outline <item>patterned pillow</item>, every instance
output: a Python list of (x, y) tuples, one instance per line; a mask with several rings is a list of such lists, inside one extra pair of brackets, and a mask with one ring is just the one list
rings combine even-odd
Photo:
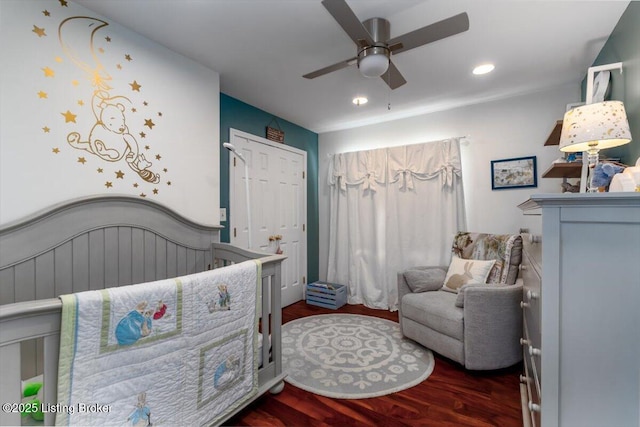
[(443, 290), (457, 293), (459, 288), (466, 284), (485, 284), (491, 270), (495, 263), (495, 260), (480, 260), (464, 259), (454, 256), (451, 261), (442, 289)]
[(452, 249), (453, 254), (463, 259), (486, 260), (496, 260), (495, 264), (492, 269), (486, 283), (501, 285), (514, 284), (517, 278), (518, 272), (518, 268), (522, 259), (522, 239), (520, 235), (505, 235), (462, 232), (458, 232), (454, 238)]

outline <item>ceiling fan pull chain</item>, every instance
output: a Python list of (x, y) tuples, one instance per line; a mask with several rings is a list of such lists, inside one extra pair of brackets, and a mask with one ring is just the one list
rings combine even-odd
[(388, 72), (387, 75), (387, 85), (388, 91), (387, 89), (388, 97), (388, 111), (392, 110), (391, 109), (391, 99), (390, 101), (391, 94), (392, 88), (391, 90), (390, 79), (390, 72)]

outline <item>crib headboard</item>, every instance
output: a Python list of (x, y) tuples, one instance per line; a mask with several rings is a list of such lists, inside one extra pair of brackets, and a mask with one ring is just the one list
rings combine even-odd
[[(5, 402), (18, 402), (20, 393), (20, 381), (44, 374), (44, 402), (56, 403), (57, 370), (61, 310), (62, 304), (55, 297), (64, 294), (139, 283), (186, 275), (251, 259), (259, 259), (261, 263), (261, 334), (271, 338), (271, 345), (262, 345), (262, 365), (258, 374), (259, 383), (257, 396), (269, 390), (282, 390), (284, 375), (282, 368), (280, 330), (281, 320), (281, 263), (285, 256), (250, 251), (219, 242), (219, 226), (204, 226), (188, 220), (170, 209), (147, 200), (120, 196), (86, 198), (57, 206), (23, 220), (0, 228), (0, 377), (0, 401)], [(0, 424), (19, 424), (19, 414), (0, 413)], [(47, 413), (44, 423), (52, 423), (55, 414)], [(228, 417), (243, 408), (238, 406)]]
[(211, 268), (212, 258), (211, 243), (219, 241), (219, 227), (196, 224), (168, 208), (146, 199), (121, 196), (100, 196), (80, 199), (59, 205), (21, 221), (3, 226), (0, 230), (0, 304), (44, 299), (70, 293), (138, 283), (195, 273)]

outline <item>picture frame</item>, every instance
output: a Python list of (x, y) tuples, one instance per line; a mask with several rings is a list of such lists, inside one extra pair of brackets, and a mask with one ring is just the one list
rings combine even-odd
[(537, 167), (536, 156), (523, 157), (495, 160), (491, 161), (491, 176), (492, 190), (513, 189), (519, 189), (524, 188), (537, 187)]

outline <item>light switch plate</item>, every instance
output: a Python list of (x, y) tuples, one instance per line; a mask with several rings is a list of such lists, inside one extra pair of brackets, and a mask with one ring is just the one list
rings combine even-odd
[(220, 208), (220, 221), (225, 221), (227, 220), (226, 209), (227, 208)]

